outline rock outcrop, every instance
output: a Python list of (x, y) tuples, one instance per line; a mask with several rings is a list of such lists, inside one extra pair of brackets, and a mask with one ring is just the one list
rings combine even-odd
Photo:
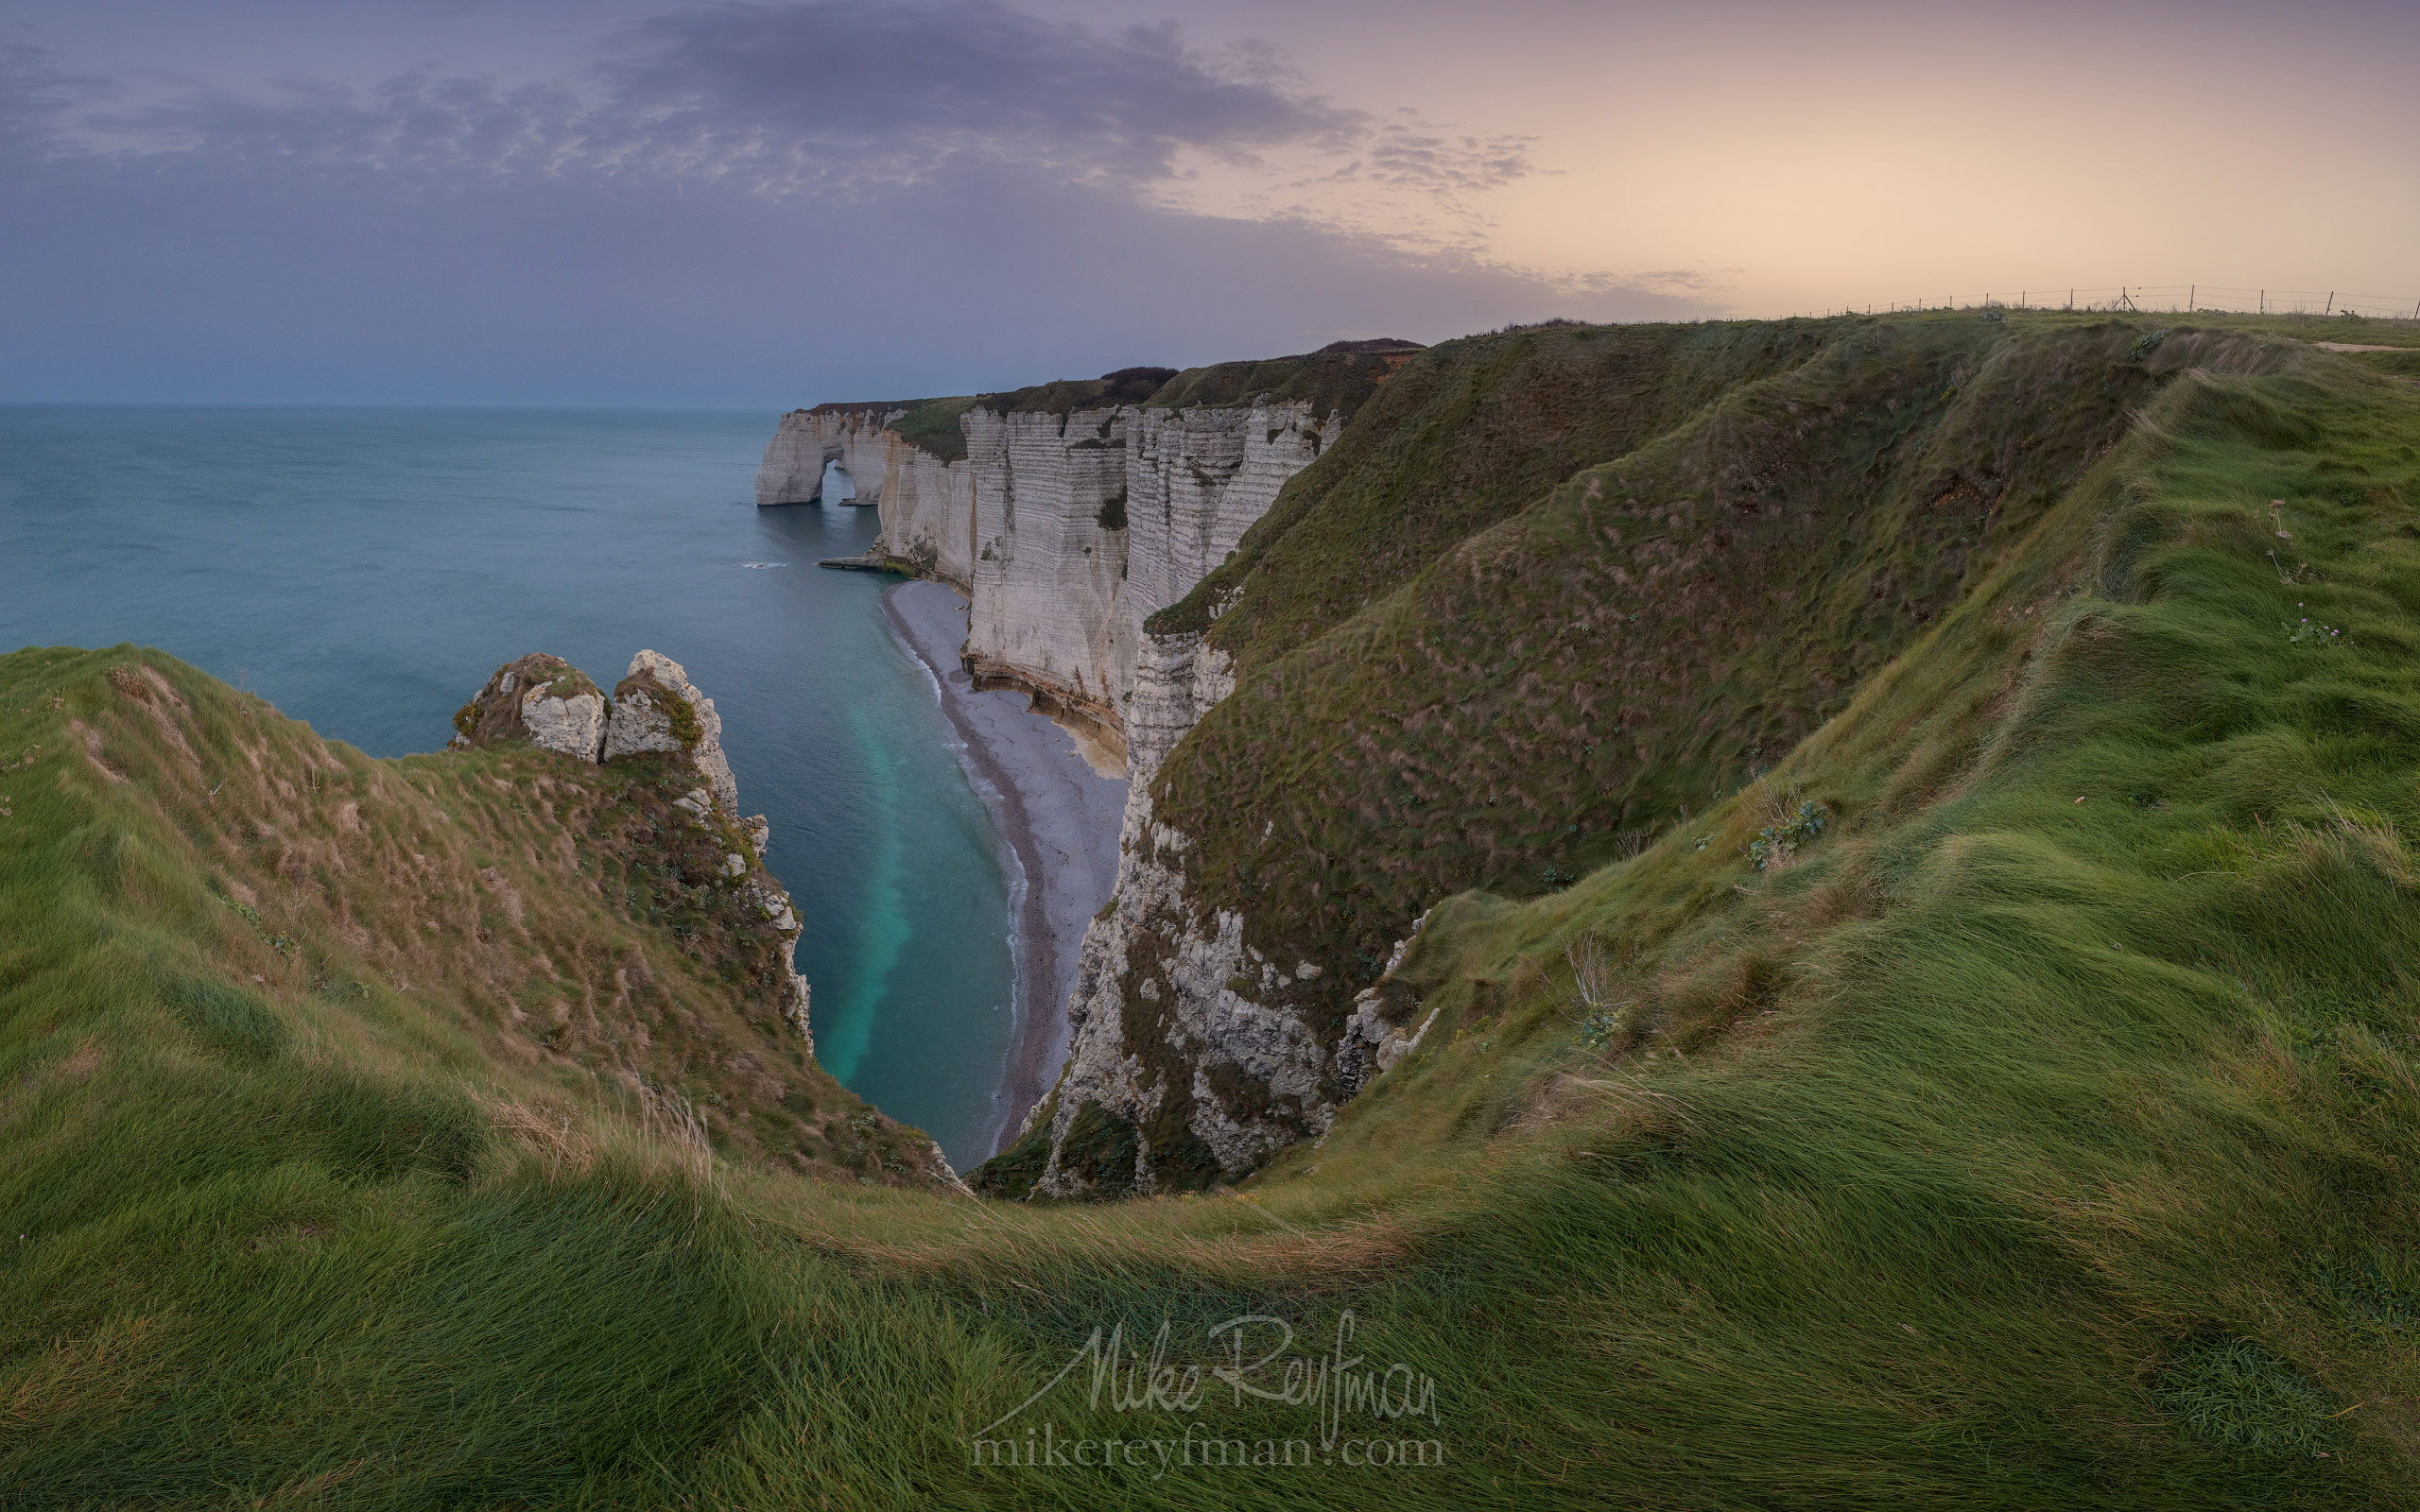
[(738, 821), (735, 782), (720, 744), (721, 722), (712, 701), (693, 686), (681, 664), (648, 648), (635, 654), (624, 679), (615, 686), (612, 713), (603, 747), (603, 760), (648, 752), (681, 753), (693, 765), (726, 815)]
[[(789, 895), (762, 863), (769, 843), (769, 823), (763, 815), (740, 816), (735, 778), (720, 744), (721, 722), (712, 700), (696, 688), (680, 663), (650, 649), (638, 651), (610, 701), (590, 679), (559, 658), (536, 653), (505, 664), (456, 716), (453, 748), (470, 748), (518, 739), (594, 764), (662, 758), (697, 783), (670, 800), (689, 833), (680, 838), (692, 852), (707, 847), (705, 869), (719, 886), (737, 891), (777, 933), (779, 959), (787, 964), (802, 926)], [(809, 984), (792, 969), (782, 1006), (785, 1016), (812, 1048)]]
[(561, 658), (541, 653), (525, 656), (501, 667), (454, 717), (456, 734), (451, 744), (460, 749), (509, 739), (526, 739), (535, 745), (591, 762), (598, 762), (605, 738), (607, 698), (594, 682)]

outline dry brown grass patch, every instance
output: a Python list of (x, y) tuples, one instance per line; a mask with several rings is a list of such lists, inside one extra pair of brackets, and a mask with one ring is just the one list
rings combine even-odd
[(201, 764), (169, 708), (190, 714), (190, 707), (153, 668), (140, 665), (110, 668), (106, 679), (147, 715), (164, 742), (178, 751), (188, 765), (199, 770)]
[(571, 1112), (560, 1108), (541, 1108), (495, 1095), (477, 1094), (475, 1099), (493, 1128), (503, 1137), (535, 1153), (549, 1169), (581, 1175), (593, 1168), (596, 1154), (594, 1139), (579, 1127)]

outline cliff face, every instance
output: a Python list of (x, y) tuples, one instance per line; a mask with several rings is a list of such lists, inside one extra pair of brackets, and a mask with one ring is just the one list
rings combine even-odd
[(1317, 416), (1307, 400), (1179, 411), (1130, 405), (1051, 414), (977, 410), (966, 417), (976, 538), (968, 663), (980, 681), (1026, 687), (1058, 718), (1088, 724), (1112, 749), (1127, 746), (1144, 619), (1182, 598), (1269, 508), (1286, 481), (1309, 464), (1342, 427), (1340, 415)]
[(1084, 730), (1111, 756), (1124, 753), (1145, 618), (1179, 601), (1232, 553), (1286, 484), (1340, 434), (1347, 414), (1418, 349), (1409, 342), (1354, 342), (1306, 356), (1185, 370), (1142, 369), (984, 398), (823, 406), (785, 416), (757, 475), (759, 506), (822, 500), (831, 464), (847, 471), (856, 504), (877, 507), (883, 525), (877, 554), (904, 569), (953, 583), (970, 595), (970, 631), (963, 654), (979, 685), (1022, 687), (1052, 716)]
[(883, 516), (883, 547), (925, 574), (966, 589), (970, 577), (973, 477), (965, 468), (909, 441), (893, 428), (917, 406), (906, 404), (823, 405), (791, 412), (781, 420), (756, 477), (758, 506), (822, 502), (827, 470), (836, 462), (848, 473), (853, 497), (830, 502), (876, 507)]
[(1152, 619), (1140, 644), (1129, 718), (1132, 778), (1115, 896), (1084, 942), (1067, 1072), (1014, 1145), (976, 1177), (1002, 1194), (1111, 1195), (1237, 1177), (1289, 1143), (1324, 1132), (1342, 1105), (1415, 1042), (1427, 1013), (1392, 973), (1433, 902), (1468, 887), (1525, 897), (1570, 884), (1749, 782), (1842, 706), (1852, 689), (2015, 545), (2052, 500), (2123, 432), (2128, 408), (2182, 364), (2237, 360), (2199, 336), (2148, 347), (2131, 326), (2024, 337), (1980, 320), (1901, 328), (1764, 326), (1524, 332), (1439, 347), (1364, 410), (1346, 438), (1183, 603)]

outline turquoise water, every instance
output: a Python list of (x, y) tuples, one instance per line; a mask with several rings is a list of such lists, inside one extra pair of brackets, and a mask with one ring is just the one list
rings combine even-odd
[(610, 687), (642, 645), (671, 655), (717, 703), (744, 806), (771, 819), (771, 864), (805, 921), (797, 961), (811, 982), (819, 1052), (829, 1070), (892, 1115), (927, 1129), (961, 1167), (988, 1155), (1011, 1022), (1007, 886), (991, 825), (958, 765), (925, 675), (887, 630), (874, 576), (816, 569), (817, 558), (865, 550), (877, 529), (873, 510), (752, 507), (752, 475), (775, 415), (710, 413), (0, 406), (0, 646), (148, 643), (266, 696), (286, 713), (377, 756), (441, 747), (452, 713), (500, 662), (533, 649), (562, 655)]

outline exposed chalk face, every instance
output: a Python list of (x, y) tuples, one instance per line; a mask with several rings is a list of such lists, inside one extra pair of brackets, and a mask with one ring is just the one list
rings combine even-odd
[[(1194, 1074), (1183, 1092), (1182, 1136), (1199, 1143), (1227, 1176), (1241, 1175), (1299, 1136), (1295, 1123), (1323, 1132), (1337, 1108), (1320, 1088), (1325, 1052), (1315, 1030), (1285, 1011), (1235, 989), (1239, 981), (1263, 993), (1290, 979), (1242, 943), (1242, 918), (1231, 913), (1197, 919), (1187, 895), (1184, 866), (1190, 840), (1152, 818), (1151, 781), (1170, 749), (1235, 683), (1230, 660), (1196, 633), (1144, 638), (1129, 724), (1130, 782), (1114, 902), (1086, 930), (1069, 1011), (1072, 1034), (1069, 1058), (1053, 1099), (1036, 1107), (1022, 1138), (1047, 1113), (1050, 1154), (1035, 1192), (1071, 1197), (1091, 1189), (1091, 1178), (1065, 1160), (1073, 1125), (1088, 1103), (1139, 1126), (1149, 1125), (1179, 1090), (1161, 1083), (1125, 1032), (1124, 983), (1134, 978), (1138, 994), (1154, 1005), (1169, 1042), (1182, 1045)], [(1245, 1076), (1268, 1089), (1270, 1107), (1252, 1110), (1225, 1107), (1211, 1079), (1213, 1072)], [(1152, 1149), (1147, 1138), (1138, 1146), (1132, 1190), (1148, 1192), (1165, 1185), (1167, 1151)], [(1175, 950), (1161, 958), (1145, 946), (1153, 936), (1170, 940)]]
[(501, 666), (455, 717), (455, 748), (467, 748), (516, 738), (592, 763), (600, 759), (607, 719), (606, 697), (592, 680), (561, 658), (536, 652)]
[(635, 655), (624, 679), (616, 686), (603, 748), (605, 761), (648, 752), (686, 753), (714, 800), (733, 822), (738, 819), (735, 782), (720, 744), (720, 720), (712, 701), (694, 687), (681, 664), (652, 650), (645, 648)]
[(565, 697), (549, 696), (542, 689), (531, 689), (523, 699), (521, 716), (533, 744), (593, 762), (600, 759), (608, 708), (602, 693), (593, 691)]
[(1229, 555), (1273, 503), (1280, 489), (1340, 432), (1340, 417), (1318, 418), (1305, 401), (1220, 408), (1169, 409), (1127, 405), (1055, 415), (970, 410), (962, 421), (974, 481), (969, 665), (977, 673), (1024, 682), (1122, 741), (1129, 739), (1145, 619), (1181, 599)]
[[(1097, 1176), (1073, 1162), (1068, 1141), (1084, 1108), (1095, 1105), (1113, 1117), (1195, 1144), (1227, 1178), (1240, 1176), (1304, 1135), (1326, 1130), (1344, 1101), (1419, 1045), (1426, 1027), (1401, 1019), (1404, 1004), (1375, 988), (1361, 994), (1336, 1062), (1338, 1086), (1322, 1081), (1329, 1057), (1320, 1030), (1282, 1005), (1286, 988), (1322, 974), (1314, 962), (1285, 969), (1244, 943), (1242, 916), (1222, 910), (1204, 918), (1188, 894), (1184, 868), (1192, 841), (1152, 816), (1151, 781), (1171, 749), (1236, 684), (1231, 659), (1194, 632), (1144, 638), (1129, 720), (1130, 782), (1114, 902), (1086, 930), (1070, 1009), (1070, 1056), (1053, 1098), (1035, 1108), (1020, 1138), (1043, 1126), (1050, 1144), (1035, 1193), (1070, 1197), (1094, 1190)], [(1184, 1056), (1191, 1079), (1180, 1089), (1159, 1079), (1160, 1055), (1129, 1040), (1125, 993), (1129, 983), (1156, 1017), (1159, 1035)], [(1138, 1138), (1134, 1170), (1117, 1175), (1120, 1188), (1146, 1193), (1201, 1177), (1200, 1170), (1168, 1169), (1176, 1151), (1154, 1147), (1148, 1132)], [(1239, 1084), (1262, 1090), (1238, 1105), (1220, 1090)], [(1409, 939), (1397, 944), (1381, 982), (1407, 957)]]
[(875, 504), (883, 525), (876, 552), (967, 591), (971, 606), (965, 658), (976, 676), (1016, 683), (1041, 696), (1048, 712), (1093, 727), (1114, 751), (1128, 736), (1144, 620), (1179, 600), (1235, 550), (1284, 485), (1340, 436), (1344, 418), (1289, 402), (1181, 409), (1118, 404), (1058, 414), (971, 407), (959, 420), (967, 455), (951, 462), (919, 449), (891, 428), (908, 411), (881, 406), (794, 412), (782, 420), (758, 474), (759, 505), (815, 500), (838, 505), (827, 480), (845, 469), (861, 504)]

